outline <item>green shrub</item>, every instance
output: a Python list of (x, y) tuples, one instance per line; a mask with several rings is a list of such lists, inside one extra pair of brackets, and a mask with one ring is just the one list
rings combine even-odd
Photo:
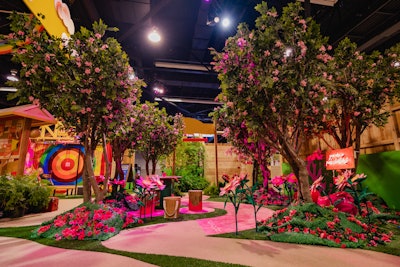
[(209, 185), (206, 189), (205, 187), (204, 194), (205, 195), (209, 195), (207, 196), (214, 197), (219, 196), (220, 191), (218, 187), (216, 185), (212, 184), (213, 185)]
[[(184, 142), (179, 144), (176, 150), (175, 175), (180, 176), (179, 182), (174, 189), (174, 192), (178, 195), (182, 192), (187, 192), (190, 190), (202, 190), (206, 188), (210, 183), (204, 178), (204, 165), (205, 149), (203, 143), (193, 142)], [(172, 171), (171, 168), (165, 168), (164, 166), (163, 171), (168, 175), (172, 175)]]
[(184, 174), (185, 173), (179, 174), (177, 174), (181, 176), (177, 185), (180, 191), (184, 192), (188, 192), (190, 190), (202, 190), (206, 188), (209, 184), (209, 182), (203, 177), (193, 175), (189, 173)]
[(3, 216), (12, 217), (16, 217), (24, 215), (25, 211), (32, 212), (41, 212), (48, 204), (50, 193), (48, 187), (43, 185), (41, 187), (37, 182), (36, 177), (30, 176), (20, 176), (14, 177), (6, 175), (2, 175), (0, 178), (0, 210), (3, 211)]

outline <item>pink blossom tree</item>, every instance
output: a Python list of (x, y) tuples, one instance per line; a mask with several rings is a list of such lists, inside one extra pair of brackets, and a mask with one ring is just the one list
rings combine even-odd
[(327, 92), (326, 87), (329, 82), (323, 75), (326, 71), (326, 63), (332, 59), (327, 52), (330, 48), (327, 43), (327, 38), (321, 36), (318, 25), (309, 18), (305, 19), (300, 16), (302, 9), (300, 3), (292, 3), (283, 9), (283, 13), (279, 16), (274, 8), (269, 10), (265, 2), (255, 8), (261, 15), (256, 21), (256, 30), (250, 30), (243, 23), (239, 26), (236, 35), (228, 39), (222, 52), (213, 51), (215, 62), (215, 69), (221, 82), (222, 92), (218, 99), (229, 107), (234, 120), (244, 123), (251, 133), (253, 141), (262, 141), (271, 150), (278, 151), (288, 162), (299, 179), (300, 195), (303, 201), (311, 202), (307, 169), (305, 160), (300, 156), (300, 151), (304, 143), (311, 134), (315, 124), (312, 118), (318, 114), (324, 112), (324, 108), (327, 104)]
[[(136, 80), (131, 78), (133, 71), (129, 64), (128, 56), (122, 49), (117, 40), (113, 38), (103, 38), (108, 28), (102, 21), (93, 23), (93, 32), (83, 27), (71, 37), (62, 39), (49, 36), (46, 32), (40, 30), (39, 21), (31, 17), (13, 14), (11, 28), (13, 33), (8, 36), (9, 41), (15, 43), (17, 52), (13, 54), (13, 60), (21, 65), (20, 80), (12, 85), (19, 89), (15, 96), (19, 98), (19, 103), (30, 102), (45, 108), (60, 120), (68, 128), (73, 128), (85, 150), (83, 184), (84, 202), (90, 201), (92, 188), (96, 197), (96, 201), (102, 200), (106, 194), (107, 186), (102, 191), (97, 184), (93, 170), (93, 152), (106, 133), (116, 129), (120, 121), (126, 119), (118, 113), (137, 99), (135, 98), (141, 84)], [(106, 174), (106, 183), (110, 174)], [(20, 42), (25, 45), (19, 46)]]
[(400, 56), (398, 53), (400, 45), (395, 46), (384, 54), (377, 51), (370, 53), (361, 52), (357, 50), (357, 45), (346, 38), (340, 42), (334, 53), (334, 60), (330, 61), (331, 75), (323, 73), (332, 83), (332, 87), (328, 92), (327, 96), (330, 105), (325, 114), (318, 114), (323, 116), (321, 117), (315, 116), (314, 119), (320, 121), (320, 125), (316, 130), (320, 132), (319, 137), (323, 139), (323, 133), (328, 133), (336, 142), (340, 148), (344, 148), (353, 146), (356, 151), (360, 150), (361, 135), (371, 124), (380, 127), (387, 123), (388, 118), (390, 114), (388, 107), (395, 94), (396, 87), (399, 83), (399, 78), (400, 68), (394, 66), (394, 62), (400, 62)]
[(270, 172), (268, 168), (270, 164), (270, 157), (274, 151), (271, 151), (272, 147), (264, 143), (266, 142), (262, 139), (257, 140), (253, 138), (253, 133), (242, 120), (237, 120), (236, 117), (230, 114), (233, 110), (226, 106), (214, 110), (214, 115), (218, 127), (224, 129), (223, 136), (231, 143), (234, 148), (234, 152), (239, 155), (240, 158), (249, 159), (253, 162), (260, 168), (264, 183), (264, 187), (270, 176)]
[(138, 106), (139, 110), (138, 118), (141, 122), (141, 127), (140, 138), (138, 139), (136, 148), (142, 155), (145, 160), (146, 166), (146, 174), (150, 176), (150, 169), (149, 165), (151, 161), (152, 167), (151, 174), (155, 174), (157, 163), (161, 157), (169, 155), (173, 152), (181, 138), (182, 138), (184, 126), (182, 116), (181, 114), (176, 114), (174, 117), (167, 114), (165, 109), (158, 108), (158, 103), (153, 103), (147, 102)]

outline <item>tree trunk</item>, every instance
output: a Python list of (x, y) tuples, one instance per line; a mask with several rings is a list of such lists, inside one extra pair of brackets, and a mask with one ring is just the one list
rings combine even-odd
[(113, 143), (113, 156), (116, 166), (116, 176), (117, 180), (124, 180), (124, 174), (122, 168), (122, 153), (120, 145), (118, 141), (116, 139)]
[(91, 200), (91, 186), (88, 172), (88, 168), (89, 168), (87, 164), (88, 161), (87, 158), (90, 154), (90, 150), (89, 145), (87, 138), (85, 138), (84, 147), (85, 154), (84, 155), (84, 163), (83, 182), (83, 201), (86, 202), (90, 202)]
[(108, 189), (108, 184), (111, 172), (111, 165), (110, 161), (108, 157), (106, 139), (105, 134), (103, 134), (103, 156), (105, 160), (106, 165), (104, 184), (103, 190), (101, 190), (101, 195), (103, 199), (107, 195)]
[(150, 173), (149, 168), (149, 164), (150, 160), (149, 159), (145, 159), (145, 166), (146, 170), (146, 174), (148, 177)]
[(156, 159), (152, 159), (152, 175), (154, 175), (156, 171), (157, 161)]
[(91, 151), (87, 151), (89, 152), (85, 155), (85, 162), (86, 170), (89, 180), (91, 187), (90, 185), (89, 190), (92, 189), (95, 195), (95, 202), (97, 203), (101, 201), (103, 199), (100, 193), (100, 190), (96, 180), (94, 176), (92, 156), (92, 152)]
[(308, 172), (306, 166), (306, 162), (303, 160), (302, 160), (299, 165), (299, 174), (298, 178), (299, 182), (299, 190), (302, 197), (302, 200), (306, 203), (313, 203), (310, 192), (310, 188)]
[(311, 197), (309, 179), (308, 173), (306, 165), (306, 161), (302, 159), (299, 157), (294, 149), (286, 143), (283, 147), (284, 147), (284, 154), (286, 159), (289, 163), (292, 168), (294, 173), (298, 179), (299, 192), (299, 196), (301, 200), (305, 203), (309, 203), (313, 202)]

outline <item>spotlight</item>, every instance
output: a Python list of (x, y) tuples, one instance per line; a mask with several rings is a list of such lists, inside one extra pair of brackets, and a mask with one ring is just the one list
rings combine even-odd
[(217, 16), (212, 20), (216, 23), (219, 23), (220, 22), (220, 18)]
[(160, 42), (161, 41), (161, 37), (157, 30), (154, 27), (151, 32), (148, 34), (148, 38), (151, 42), (156, 43)]
[(222, 21), (222, 26), (226, 28), (229, 26), (230, 26), (231, 22), (229, 18), (223, 18)]
[(164, 89), (160, 87), (157, 87), (157, 86), (153, 88), (153, 90), (156, 95), (163, 94), (164, 93)]

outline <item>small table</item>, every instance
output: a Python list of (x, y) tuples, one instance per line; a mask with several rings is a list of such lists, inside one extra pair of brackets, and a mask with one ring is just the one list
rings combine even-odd
[(189, 210), (192, 211), (202, 211), (202, 190), (189, 190)]

